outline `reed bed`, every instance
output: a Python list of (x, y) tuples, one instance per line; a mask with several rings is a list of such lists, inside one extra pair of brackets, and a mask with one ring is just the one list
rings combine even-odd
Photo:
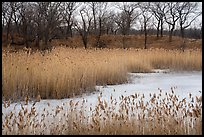
[[(118, 98), (114, 98), (111, 96), (106, 100), (101, 98), (103, 97), (102, 93), (98, 94), (98, 98), (97, 103), (93, 106), (88, 105), (89, 100), (84, 99), (84, 98), (78, 101), (69, 100), (55, 107), (50, 105), (48, 100), (44, 107), (42, 102), (23, 102), (14, 105), (4, 101), (2, 117), (2, 135), (19, 134), (23, 135), (32, 134), (46, 134), (50, 135), (69, 134), (71, 135), (76, 134), (95, 134), (112, 135), (123, 134), (154, 135), (202, 135), (202, 96), (193, 96), (190, 93), (188, 98), (182, 98), (175, 94), (174, 93), (175, 89), (171, 88), (168, 92), (163, 92), (161, 89), (159, 93), (153, 93), (149, 95), (145, 96), (142, 94), (137, 93), (127, 96), (122, 95)], [(5, 112), (10, 109), (11, 111)]]
[(202, 70), (202, 50), (185, 50), (185, 52), (178, 50), (152, 49), (145, 50), (143, 49), (88, 49), (78, 48), (74, 49), (65, 47), (56, 47), (50, 52), (40, 53), (42, 52), (35, 52), (33, 53), (29, 50), (22, 50), (15, 52), (2, 51), (2, 90), (3, 100), (13, 99), (14, 100), (23, 100), (27, 96), (34, 99), (39, 95), (42, 99), (59, 98), (57, 99), (73, 97), (85, 92), (90, 92), (94, 90), (96, 85), (105, 85), (118, 84), (128, 82), (128, 78), (127, 76), (128, 72), (151, 72), (152, 69), (161, 69), (182, 70)]

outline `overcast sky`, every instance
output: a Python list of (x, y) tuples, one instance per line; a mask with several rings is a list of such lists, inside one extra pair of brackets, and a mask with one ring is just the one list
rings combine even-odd
[[(120, 3), (122, 4), (122, 2), (110, 2), (108, 3), (109, 7), (108, 9), (109, 9), (115, 12), (116, 13), (122, 11), (117, 8), (116, 7), (117, 4)], [(190, 27), (194, 27), (194, 26), (198, 28), (200, 28), (202, 23), (202, 15), (200, 15), (191, 25)], [(140, 29), (140, 26), (139, 19), (137, 19), (135, 24), (134, 24), (133, 28), (138, 29)], [(202, 11), (202, 2), (198, 2), (198, 11)], [(76, 15), (77, 19), (79, 19), (80, 21), (81, 18), (79, 14), (79, 13), (78, 11)], [(164, 27), (164, 29), (168, 29), (168, 26), (165, 22)], [(176, 29), (179, 29), (179, 25), (177, 23)], [(156, 20), (152, 18), (152, 21), (156, 21)], [(81, 4), (82, 6), (82, 3)], [(80, 10), (80, 7), (79, 8)]]

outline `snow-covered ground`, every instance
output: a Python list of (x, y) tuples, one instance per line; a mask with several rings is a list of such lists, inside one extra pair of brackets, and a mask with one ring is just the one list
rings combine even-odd
[[(128, 83), (119, 85), (103, 86), (97, 86), (95, 92), (84, 94), (80, 96), (73, 98), (57, 100), (55, 99), (50, 99), (42, 100), (34, 105), (36, 113), (38, 113), (35, 120), (47, 119), (48, 124), (53, 124), (53, 116), (57, 116), (62, 123), (66, 121), (63, 118), (63, 114), (70, 112), (70, 103), (79, 110), (83, 109), (84, 114), (90, 115), (90, 108), (94, 109), (98, 102), (99, 95), (101, 101), (105, 100), (109, 104), (113, 99), (116, 102), (120, 102), (121, 96), (128, 96), (137, 94), (141, 97), (144, 93), (144, 101), (150, 100), (150, 95), (154, 93), (159, 94), (162, 89), (162, 96), (165, 96), (166, 93), (171, 93), (171, 87), (173, 90), (175, 95), (178, 95), (180, 99), (184, 98), (189, 99), (189, 92), (194, 96), (202, 96), (202, 71), (198, 71), (186, 72), (185, 71), (179, 72), (174, 72), (159, 70), (155, 70), (156, 73), (129, 73), (131, 81)], [(27, 106), (22, 102), (20, 103), (12, 103), (9, 107), (5, 108), (3, 103), (2, 106), (2, 122), (6, 121), (5, 120), (5, 116), (11, 114), (11, 112), (18, 115), (20, 110), (24, 109), (28, 109), (29, 112), (34, 102), (30, 102)], [(46, 117), (42, 115), (45, 113)], [(59, 114), (57, 111), (55, 110), (59, 110)]]
[[(132, 80), (128, 83), (126, 84), (117, 85), (105, 86), (98, 86), (96, 87), (98, 91), (102, 92), (103, 95), (102, 98), (103, 99), (109, 100), (111, 95), (115, 98), (119, 98), (120, 95), (128, 96), (136, 93), (141, 95), (144, 94), (146, 98), (144, 99), (149, 100), (149, 95), (150, 93), (154, 93), (158, 94), (160, 92), (160, 88), (164, 94), (166, 92), (171, 92), (171, 87), (175, 91), (174, 93), (175, 95), (179, 95), (179, 97), (188, 99), (189, 92), (190, 94), (191, 92), (192, 96), (200, 96), (202, 91), (202, 71), (184, 72), (177, 72), (159, 71), (159, 73), (130, 73), (130, 76)], [(97, 96), (100, 94), (97, 92), (94, 93), (84, 97), (94, 103), (96, 99), (97, 102)]]

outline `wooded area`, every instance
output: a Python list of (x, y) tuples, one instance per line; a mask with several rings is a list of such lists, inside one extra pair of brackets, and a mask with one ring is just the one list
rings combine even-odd
[[(144, 48), (146, 48), (147, 34), (155, 35), (158, 39), (164, 35), (169, 35), (169, 42), (172, 42), (172, 35), (178, 35), (182, 37), (184, 41), (183, 48), (185, 48), (185, 37), (200, 39), (202, 38), (202, 21), (198, 26), (192, 25), (198, 17), (202, 15), (202, 11), (199, 10), (199, 2), (2, 2), (2, 31), (6, 36), (5, 45), (9, 45), (13, 44), (26, 45), (26, 47), (31, 47), (31, 43), (35, 43), (35, 47), (43, 50), (52, 48), (50, 42), (54, 39), (60, 39), (64, 38), (68, 39), (73, 36), (80, 35), (82, 39), (85, 48), (87, 48), (88, 36), (94, 36), (96, 40), (95, 47), (105, 47), (105, 43), (101, 40), (101, 36), (105, 34), (110, 35), (123, 35), (123, 48), (126, 48), (126, 35), (133, 35), (140, 34), (144, 35)], [(19, 35), (23, 40), (19, 42), (14, 42), (14, 35)]]

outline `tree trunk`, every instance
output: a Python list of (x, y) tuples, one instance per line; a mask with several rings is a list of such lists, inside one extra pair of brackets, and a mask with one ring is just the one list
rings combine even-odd
[(159, 29), (160, 25), (160, 21), (159, 19), (157, 26), (157, 38), (159, 38)]
[(87, 38), (85, 36), (81, 39), (83, 39), (83, 43), (86, 50), (87, 48)]
[(67, 32), (67, 37), (65, 38), (70, 37), (72, 37), (72, 32), (71, 25), (69, 25), (67, 26), (67, 30), (66, 34)]
[(15, 20), (16, 29), (18, 36), (20, 34), (18, 22), (16, 21)]
[(87, 49), (87, 32), (86, 34), (85, 30), (82, 30), (85, 32), (80, 32), (81, 38), (82, 36), (82, 41), (84, 45), (85, 49)]
[(163, 37), (163, 21), (161, 19), (161, 27), (160, 32), (160, 36)]
[(100, 42), (101, 32), (102, 26), (101, 22), (102, 24), (101, 19), (99, 19), (99, 30), (97, 38), (96, 45), (98, 48), (101, 48), (102, 46)]
[(145, 31), (145, 39), (144, 48), (147, 49), (147, 33)]
[(7, 44), (9, 40), (10, 27), (10, 23), (8, 23), (7, 26), (6, 38)]
[(93, 9), (93, 13), (94, 25), (94, 35), (96, 35), (97, 28), (96, 17), (95, 13), (96, 15), (95, 11), (95, 7), (93, 7), (92, 11)]
[(2, 20), (2, 35), (4, 32), (4, 23), (5, 25), (4, 21), (5, 22), (3, 18)]
[(172, 42), (172, 38), (173, 32), (174, 31), (170, 30), (169, 37), (169, 42)]
[(9, 40), (9, 35), (10, 33), (11, 35), (10, 30), (11, 21), (13, 13), (11, 13), (11, 14), (8, 21), (7, 26), (7, 35), (6, 33), (7, 44), (10, 43)]
[(182, 40), (184, 37), (184, 29), (182, 28), (180, 29)]
[(114, 33), (114, 35), (117, 35), (117, 31), (119, 30), (115, 30)]
[(127, 48), (126, 47), (125, 34), (123, 34), (123, 49)]
[(169, 34), (169, 42), (172, 42), (172, 37), (174, 29), (175, 26), (172, 26), (172, 27)]
[(147, 49), (147, 33), (146, 26), (146, 22), (144, 22), (144, 32), (145, 38), (144, 45), (144, 49)]
[(74, 37), (73, 36), (72, 30), (70, 25), (70, 37)]
[(127, 23), (127, 33), (125, 34), (129, 35), (130, 33), (130, 26), (131, 22), (130, 19), (130, 15), (129, 15)]

